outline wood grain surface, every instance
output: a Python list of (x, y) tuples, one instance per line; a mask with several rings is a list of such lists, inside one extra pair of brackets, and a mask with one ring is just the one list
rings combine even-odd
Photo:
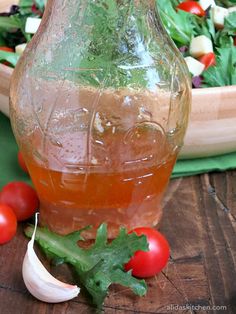
[[(103, 311), (108, 314), (123, 314), (138, 313), (143, 314), (164, 313), (236, 313), (236, 231), (236, 171), (227, 172), (172, 180), (164, 201), (164, 216), (160, 228), (169, 240), (171, 247), (171, 258), (168, 265), (161, 274), (147, 281), (148, 285), (148, 294), (142, 298), (134, 296), (128, 289), (118, 286), (112, 286), (109, 295), (106, 299)], [(27, 240), (22, 233), (25, 225), (21, 224), (16, 238), (8, 244), (0, 247), (0, 314), (44, 314), (53, 313), (68, 314), (79, 313), (89, 314), (95, 313), (95, 308), (89, 304), (88, 298), (83, 293), (72, 301), (60, 304), (47, 304), (37, 301), (27, 292), (22, 279), (21, 271), (22, 261), (26, 250)], [(65, 265), (58, 267), (51, 267), (41, 255), (47, 267), (60, 279), (73, 283), (73, 279)]]

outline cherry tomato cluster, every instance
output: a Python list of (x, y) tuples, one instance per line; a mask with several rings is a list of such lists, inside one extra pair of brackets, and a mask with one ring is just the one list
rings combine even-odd
[[(29, 185), (24, 182), (10, 182), (4, 186), (0, 192), (0, 244), (3, 244), (11, 240), (14, 236), (16, 232), (17, 228), (17, 221), (21, 221), (25, 220), (29, 218), (34, 214), (37, 209), (39, 205), (39, 201), (36, 193), (34, 189)], [(20, 166), (23, 170), (27, 172), (27, 168), (22, 157), (21, 153), (18, 153), (18, 161)]]

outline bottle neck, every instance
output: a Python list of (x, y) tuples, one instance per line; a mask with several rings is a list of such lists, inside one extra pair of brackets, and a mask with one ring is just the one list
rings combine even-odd
[[(104, 0), (102, 4), (99, 5), (101, 6), (105, 6), (114, 5), (114, 4), (119, 6), (124, 5), (126, 5), (132, 3), (137, 7), (143, 6), (148, 7), (151, 9), (154, 9), (156, 5), (156, 0), (115, 0), (111, 1), (107, 0)], [(47, 0), (47, 5), (45, 5), (49, 7), (52, 6), (57, 6), (61, 8), (63, 11), (63, 8), (70, 6), (74, 11), (77, 3), (78, 8), (80, 5), (80, 7), (87, 4), (97, 2), (97, 6), (99, 1), (89, 0)]]
[[(106, 0), (101, 4), (99, 4), (99, 1), (89, 0), (48, 0), (46, 6), (45, 12), (45, 16), (53, 14), (53, 15), (58, 14), (64, 19), (70, 16), (77, 14), (80, 16), (82, 16), (86, 10), (92, 5), (98, 8), (103, 8), (107, 12), (112, 10), (117, 11), (125, 11), (129, 12), (131, 6), (133, 11), (143, 15), (147, 14), (148, 11), (156, 11), (158, 15), (156, 8), (156, 1), (154, 0)], [(69, 11), (71, 13), (68, 15)]]
[[(49, 63), (51, 68), (56, 75), (72, 81), (79, 81), (83, 84), (89, 84), (95, 86), (108, 86), (119, 87), (129, 85), (136, 85), (153, 87), (160, 79), (155, 67), (155, 58), (161, 58), (164, 50), (165, 41), (163, 39), (163, 34), (156, 11), (155, 1), (149, 0), (108, 0), (104, 1), (84, 0), (49, 0), (47, 6), (41, 29), (41, 34), (37, 33), (34, 39), (40, 41), (37, 51), (38, 56), (36, 59), (39, 64), (38, 70), (45, 73)], [(50, 47), (46, 55), (43, 47)], [(107, 79), (109, 71), (111, 78)], [(153, 56), (155, 50), (155, 57)]]
[[(148, 32), (153, 32), (153, 28), (160, 28), (156, 33), (157, 37), (163, 31), (160, 22), (159, 14), (157, 9), (155, 0), (106, 0), (102, 1), (86, 0), (48, 0), (43, 20), (44, 28), (56, 38), (73, 37), (73, 40), (83, 37), (86, 42), (85, 34), (89, 39), (104, 38), (120, 33), (119, 38), (126, 31), (131, 28), (133, 32), (136, 25), (136, 32), (139, 31), (148, 37)], [(95, 36), (97, 38), (91, 38)]]

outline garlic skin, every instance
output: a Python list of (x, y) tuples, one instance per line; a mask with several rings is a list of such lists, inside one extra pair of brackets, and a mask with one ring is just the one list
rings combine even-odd
[(50, 274), (40, 261), (37, 256), (35, 252), (33, 247), (34, 243), (36, 230), (37, 226), (37, 213), (35, 219), (35, 225), (34, 232), (31, 239), (28, 244), (27, 251), (24, 258), (22, 270), (23, 279), (26, 286), (30, 293), (36, 298), (42, 301), (50, 303), (57, 303), (67, 301), (75, 297), (79, 294), (80, 290), (79, 286), (67, 284), (58, 280)]

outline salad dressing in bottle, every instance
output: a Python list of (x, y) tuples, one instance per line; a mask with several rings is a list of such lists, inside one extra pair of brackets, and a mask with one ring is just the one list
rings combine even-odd
[(40, 200), (40, 223), (59, 233), (65, 234), (89, 225), (94, 227), (86, 232), (88, 237), (94, 237), (95, 229), (103, 222), (107, 222), (109, 238), (116, 236), (120, 226), (124, 226), (129, 229), (140, 226), (156, 226), (161, 218), (161, 201), (183, 140), (187, 124), (190, 105), (190, 86), (188, 74), (184, 61), (164, 30), (155, 7), (155, 1), (137, 0), (49, 0), (39, 30), (30, 43), (16, 68), (12, 81), (10, 98), (11, 102), (10, 113), (14, 133), (25, 160)]

